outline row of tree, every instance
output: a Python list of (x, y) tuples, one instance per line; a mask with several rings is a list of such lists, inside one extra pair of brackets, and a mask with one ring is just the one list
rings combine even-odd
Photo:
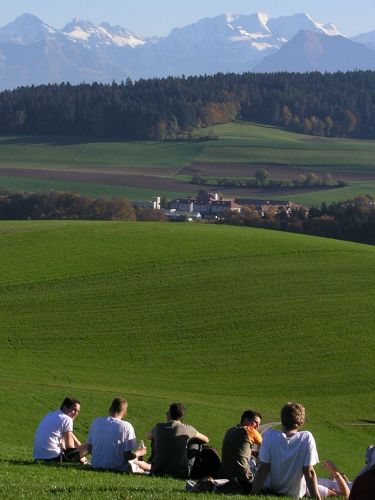
[(320, 207), (313, 207), (307, 210), (302, 207), (293, 208), (288, 213), (283, 209), (274, 214), (267, 214), (263, 217), (251, 208), (242, 210), (240, 214), (226, 211), (219, 222), (224, 223), (276, 229), (313, 235), (346, 240), (375, 245), (375, 202), (373, 197), (366, 195), (350, 200), (328, 204), (322, 203)]
[(312, 189), (331, 188), (339, 188), (347, 186), (347, 182), (342, 180), (337, 180), (336, 182), (332, 182), (328, 174), (321, 177), (312, 172), (308, 172), (306, 175), (302, 174), (296, 178), (291, 180), (276, 180), (271, 178), (269, 172), (263, 168), (259, 168), (254, 174), (254, 178), (243, 180), (233, 179), (225, 177), (216, 179), (216, 182), (212, 179), (208, 179), (196, 174), (192, 177), (191, 182), (193, 184), (202, 185), (215, 184), (219, 187), (265, 188), (268, 190), (275, 190), (297, 188), (295, 189), (306, 188)]
[(28, 193), (11, 193), (3, 192), (0, 195), (0, 220), (52, 219), (73, 220), (77, 219), (96, 220), (150, 220), (161, 221), (166, 219), (163, 211), (150, 208), (135, 208), (127, 199), (93, 198), (80, 195), (76, 193), (49, 191), (48, 192)]
[(236, 118), (285, 127), (291, 130), (301, 131), (318, 136), (375, 138), (375, 71), (356, 71), (347, 73), (323, 74), (319, 73), (233, 74), (219, 74), (212, 76), (204, 76), (142, 80), (108, 84), (84, 84), (73, 86), (69, 84), (55, 84), (26, 87), (0, 92), (0, 133), (63, 134), (105, 138), (138, 139), (194, 139), (193, 129), (232, 121)]

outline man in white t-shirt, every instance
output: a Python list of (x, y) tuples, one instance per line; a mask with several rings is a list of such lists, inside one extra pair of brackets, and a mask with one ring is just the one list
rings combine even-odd
[(83, 446), (73, 433), (73, 422), (80, 412), (80, 401), (71, 397), (66, 397), (62, 403), (60, 409), (54, 411), (47, 414), (41, 421), (36, 431), (35, 435), (33, 455), (35, 459), (50, 461), (79, 461), (87, 452), (87, 447), (84, 443)]
[[(110, 405), (108, 417), (99, 417), (94, 420), (89, 431), (88, 442), (89, 450), (92, 454), (91, 461), (92, 467), (102, 469), (106, 469), (125, 472), (129, 470), (129, 466), (128, 461), (141, 457), (146, 454), (147, 450), (145, 447), (137, 448), (137, 444), (135, 432), (133, 427), (129, 422), (122, 420), (126, 415), (128, 404), (126, 399), (120, 398), (115, 398)], [(137, 464), (144, 470), (149, 470), (151, 465), (137, 460)]]
[(305, 408), (297, 403), (287, 403), (281, 410), (282, 431), (271, 429), (264, 434), (259, 456), (261, 463), (253, 484), (252, 494), (261, 494), (263, 487), (273, 493), (301, 498), (308, 492), (312, 498), (320, 499), (314, 466), (319, 462), (314, 436), (310, 432), (299, 430), (305, 421)]

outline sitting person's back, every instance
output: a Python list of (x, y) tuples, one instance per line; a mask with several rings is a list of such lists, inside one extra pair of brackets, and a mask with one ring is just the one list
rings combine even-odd
[(320, 499), (315, 471), (313, 466), (318, 463), (318, 456), (314, 438), (309, 431), (299, 431), (305, 420), (305, 410), (303, 406), (296, 403), (288, 403), (282, 408), (281, 413), (282, 431), (271, 429), (264, 434), (259, 456), (261, 462), (253, 486), (253, 494), (260, 494), (264, 486), (273, 493), (302, 498), (308, 491), (311, 497)]
[(89, 449), (92, 454), (91, 464), (94, 468), (107, 469), (118, 471), (128, 471), (128, 461), (146, 453), (146, 449), (132, 451), (137, 448), (137, 443), (134, 428), (129, 422), (122, 420), (126, 416), (128, 404), (126, 399), (122, 398), (115, 398), (111, 404), (108, 417), (99, 417), (94, 420), (90, 428), (88, 439)]
[(242, 415), (240, 424), (229, 429), (225, 434), (222, 446), (222, 464), (219, 473), (219, 478), (251, 480), (253, 476), (250, 469), (250, 461), (252, 453), (252, 448), (253, 444), (261, 445), (262, 437), (256, 429), (260, 426), (261, 418), (260, 413), (250, 410), (246, 410)]
[(194, 462), (194, 456), (189, 456), (189, 452), (188, 448), (190, 440), (195, 438), (201, 442), (208, 443), (208, 438), (197, 431), (194, 427), (181, 422), (185, 412), (184, 406), (180, 403), (173, 403), (170, 407), (167, 416), (167, 422), (156, 424), (148, 436), (152, 441), (152, 451), (151, 474), (160, 475), (169, 475), (178, 478), (187, 478), (191, 472)]

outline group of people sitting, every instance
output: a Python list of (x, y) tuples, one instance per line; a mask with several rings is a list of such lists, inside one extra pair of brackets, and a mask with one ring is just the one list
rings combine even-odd
[[(305, 421), (305, 408), (297, 403), (287, 403), (281, 410), (281, 431), (269, 428), (263, 435), (259, 432), (262, 418), (259, 412), (251, 410), (244, 411), (239, 424), (228, 429), (223, 439), (221, 460), (208, 445), (209, 438), (191, 426), (182, 422), (185, 415), (185, 409), (182, 403), (174, 403), (169, 406), (165, 422), (157, 423), (147, 435), (147, 439), (151, 440), (151, 455), (148, 461), (143, 460), (148, 451), (142, 440), (138, 443), (133, 426), (125, 420), (128, 404), (125, 398), (115, 398), (110, 405), (108, 417), (96, 417), (90, 428), (87, 441), (82, 444), (73, 433), (73, 422), (80, 412), (80, 402), (74, 398), (66, 397), (58, 410), (48, 413), (39, 424), (35, 436), (33, 457), (39, 461), (57, 462), (75, 461), (83, 463), (87, 462), (86, 455), (91, 454), (91, 466), (96, 469), (146, 473), (185, 479), (196, 477), (197, 481), (188, 480), (187, 489), (194, 492), (209, 491), (257, 495), (267, 493), (301, 498), (305, 496), (319, 499), (324, 497), (341, 495), (350, 500), (373, 500), (375, 496), (375, 446), (370, 446), (366, 452), (366, 464), (352, 485), (330, 460), (323, 463), (329, 474), (330, 478), (317, 478), (314, 467), (319, 461), (314, 437), (310, 432), (300, 430)], [(199, 480), (202, 475), (211, 477)]]

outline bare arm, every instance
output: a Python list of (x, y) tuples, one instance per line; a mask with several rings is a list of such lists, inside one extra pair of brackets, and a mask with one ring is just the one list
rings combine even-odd
[(209, 442), (209, 438), (206, 436), (198, 432), (197, 433), (195, 437), (197, 439), (204, 443), (208, 443)]
[(124, 452), (124, 458), (126, 462), (130, 460), (137, 459), (140, 457), (142, 457), (147, 453), (147, 449), (144, 445), (144, 447), (135, 449), (136, 450), (132, 450)]
[(153, 440), (153, 434), (150, 432), (149, 431), (146, 435), (146, 439), (151, 440)]
[(81, 444), (81, 443), (75, 435), (73, 432), (72, 435), (74, 443), (74, 447), (77, 448), (82, 445)]
[(303, 468), (303, 472), (311, 498), (315, 498), (319, 500), (321, 499), (318, 488), (317, 479), (317, 477), (313, 466), (307, 466)]
[(69, 432), (65, 432), (63, 436), (63, 445), (65, 449), (71, 448), (75, 448), (74, 439), (74, 435), (72, 431), (67, 431)]
[(324, 467), (330, 474), (330, 478), (336, 480), (338, 486), (340, 491), (337, 495), (341, 495), (345, 497), (345, 499), (349, 499), (350, 492), (349, 488), (347, 484), (347, 479), (343, 474), (339, 472), (336, 466), (332, 461), (328, 460), (327, 459), (324, 463)]
[(265, 481), (270, 471), (271, 467), (269, 463), (261, 462), (253, 483), (252, 493), (253, 495), (257, 495), (261, 493)]

